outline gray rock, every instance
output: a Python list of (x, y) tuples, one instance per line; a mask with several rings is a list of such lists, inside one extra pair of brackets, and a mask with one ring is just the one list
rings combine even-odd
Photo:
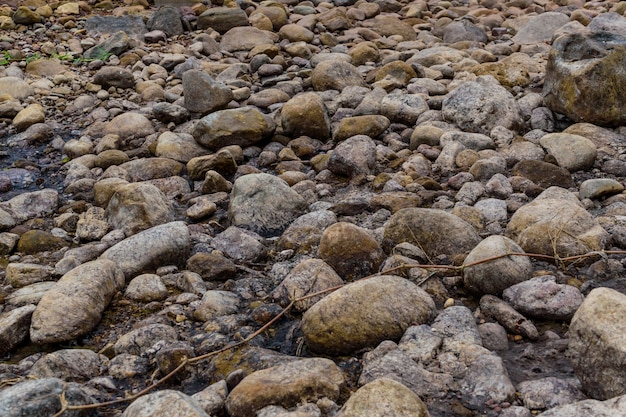
[(588, 212), (584, 209), (576, 196), (560, 187), (550, 187), (538, 196), (534, 201), (523, 206), (514, 213), (507, 226), (506, 234), (518, 244), (525, 252), (542, 254), (552, 256), (557, 255), (563, 257), (577, 255), (603, 249), (608, 239), (608, 234)]
[(453, 306), (443, 310), (432, 323), (431, 328), (433, 332), (450, 341), (473, 344), (477, 345), (481, 345), (481, 338), (476, 323), (475, 319), (470, 309), (463, 306)]
[(592, 398), (603, 400), (624, 394), (625, 388), (622, 382), (624, 378), (624, 363), (626, 363), (626, 355), (623, 347), (626, 336), (626, 331), (623, 320), (619, 319), (626, 311), (626, 296), (614, 290), (606, 288), (597, 288), (591, 291), (572, 319), (569, 330), (569, 350), (573, 367), (585, 393)]
[(513, 37), (513, 41), (519, 44), (534, 44), (540, 42), (547, 42), (551, 41), (556, 31), (561, 27), (570, 21), (568, 15), (557, 12), (546, 12), (531, 17), (526, 24), (522, 26), (515, 36)]
[(59, 378), (65, 381), (84, 382), (101, 375), (106, 372), (109, 362), (107, 357), (99, 354), (88, 349), (63, 349), (47, 354), (35, 362), (29, 372), (29, 376), (40, 379), (47, 378)]
[(495, 126), (502, 126), (510, 130), (516, 131), (522, 127), (523, 123), (520, 109), (512, 95), (491, 76), (480, 76), (474, 81), (464, 83), (447, 95), (442, 104), (442, 112), (444, 119), (455, 124), (465, 131), (488, 135)]
[(30, 341), (41, 344), (62, 342), (71, 340), (92, 330), (98, 323), (104, 310), (117, 292), (124, 287), (124, 277), (122, 271), (113, 261), (102, 259), (83, 264), (65, 274), (42, 298), (33, 314), (30, 331)]
[(454, 21), (447, 25), (443, 30), (443, 41), (446, 43), (453, 43), (463, 41), (472, 41), (484, 43), (488, 42), (487, 33), (482, 29), (467, 19), (461, 19), (463, 20)]
[(173, 208), (164, 194), (156, 186), (143, 182), (133, 183), (118, 188), (109, 201), (106, 210), (106, 218), (108, 222), (113, 228), (122, 230), (128, 236), (132, 235), (155, 226), (168, 223), (174, 220), (174, 213)]
[(414, 126), (419, 116), (429, 109), (429, 107), (425, 100), (420, 96), (415, 94), (393, 93), (385, 96), (380, 103), (380, 112), (390, 120), (394, 122), (406, 124), (408, 126)]
[(184, 33), (183, 25), (181, 20), (182, 16), (180, 11), (178, 8), (170, 6), (162, 6), (149, 18), (146, 25), (148, 30), (153, 31), (162, 31), (169, 37), (181, 35)]
[(495, 142), (488, 136), (483, 134), (454, 131), (449, 131), (442, 134), (439, 139), (439, 143), (443, 146), (452, 141), (461, 143), (466, 149), (470, 149), (476, 151), (480, 151), (486, 149), (495, 149)]
[(340, 60), (328, 60), (320, 62), (316, 65), (311, 75), (313, 86), (316, 91), (334, 90), (341, 91), (348, 86), (366, 86), (366, 84), (356, 67), (347, 62)]
[(139, 398), (124, 410), (122, 417), (166, 417), (175, 415), (179, 417), (209, 417), (200, 404), (191, 397), (179, 391), (171, 390), (161, 390), (146, 395)]
[[(48, 417), (62, 410), (61, 394), (63, 394), (67, 404), (77, 406), (96, 403), (95, 401), (81, 385), (72, 382), (68, 383), (58, 378), (47, 378), (43, 379), (25, 381), (14, 385), (0, 391), (0, 414), (6, 417)], [(91, 410), (64, 411), (68, 417), (86, 417), (92, 415)]]
[(192, 398), (199, 403), (207, 414), (214, 415), (223, 412), (225, 406), (225, 402), (228, 395), (228, 387), (225, 380), (221, 380), (192, 395)]
[(25, 99), (30, 96), (34, 95), (34, 89), (25, 81), (19, 78), (18, 77), (0, 77), (0, 94), (7, 94), (16, 99), (21, 100)]
[(115, 117), (104, 126), (104, 134), (114, 134), (123, 137), (128, 137), (143, 138), (156, 132), (150, 120), (145, 116), (141, 114), (133, 112), (126, 112)]
[(106, 66), (99, 70), (94, 76), (93, 82), (106, 88), (112, 87), (121, 88), (133, 88), (135, 85), (135, 80), (131, 71), (124, 68), (111, 66)]
[(169, 158), (179, 162), (186, 163), (193, 158), (205, 155), (209, 152), (208, 150), (196, 142), (192, 135), (187, 133), (176, 133), (167, 131), (161, 134), (158, 138), (156, 143), (155, 156), (160, 157)]
[(148, 373), (149, 365), (149, 360), (143, 357), (126, 353), (121, 353), (112, 358), (109, 363), (109, 370), (108, 374), (112, 377), (120, 380), (128, 378), (132, 378), (138, 376), (142, 376)]
[(117, 355), (124, 353), (135, 355), (141, 355), (159, 341), (174, 341), (178, 340), (178, 335), (176, 329), (167, 325), (161, 324), (149, 324), (140, 327), (125, 334), (118, 339), (114, 345), (114, 350)]
[(274, 130), (275, 126), (269, 122), (267, 118), (257, 109), (250, 107), (244, 107), (236, 109), (230, 109), (217, 111), (202, 118), (196, 125), (192, 133), (196, 141), (209, 149), (216, 150), (225, 146), (234, 145), (238, 145), (243, 147), (252, 145), (260, 141), (271, 134)]
[(8, 212), (17, 223), (21, 223), (27, 220), (37, 217), (44, 217), (53, 214), (57, 208), (59, 203), (59, 195), (56, 190), (48, 189), (37, 191), (29, 192), (18, 195), (5, 202), (0, 203), (0, 208)]
[(354, 136), (361, 135), (366, 135), (372, 138), (376, 138), (382, 134), (390, 126), (390, 121), (385, 116), (377, 115), (363, 115), (361, 116), (347, 117), (342, 119), (337, 127), (333, 130), (333, 140), (339, 142)]
[(217, 81), (204, 71), (199, 69), (191, 69), (182, 75), (183, 84), (184, 104), (185, 108), (191, 112), (205, 114), (215, 112), (213, 111), (224, 109), (233, 99), (233, 94), (231, 89), (223, 83)]
[(0, 355), (4, 356), (23, 341), (25, 340), (29, 333), (30, 324), (32, 315), (35, 309), (35, 305), (29, 304), (4, 313), (0, 317)]
[(542, 137), (539, 142), (549, 155), (552, 155), (556, 160), (558, 165), (572, 172), (589, 169), (593, 166), (597, 155), (597, 149), (594, 143), (590, 140), (582, 136), (564, 133), (551, 133)]
[(577, 402), (586, 399), (583, 393), (574, 385), (566, 380), (553, 377), (549, 377), (530, 381), (523, 381), (517, 385), (517, 391), (520, 392), (522, 401), (527, 408), (531, 410), (543, 410)]
[(267, 249), (264, 243), (263, 237), (252, 231), (234, 226), (230, 226), (224, 231), (216, 236), (212, 242), (216, 249), (221, 251), (232, 259), (240, 261), (253, 262), (260, 260), (266, 255)]
[(128, 298), (137, 301), (147, 302), (163, 300), (169, 295), (169, 293), (161, 278), (155, 274), (142, 274), (132, 279), (129, 283), (124, 294)]
[(541, 414), (542, 417), (578, 417), (583, 415), (587, 417), (612, 417), (626, 413), (626, 405), (625, 396), (620, 396), (604, 401), (590, 400), (585, 400), (566, 405), (556, 407), (542, 413)]
[(323, 231), (338, 220), (334, 212), (327, 210), (318, 210), (303, 215), (295, 219), (283, 233), (278, 242), (279, 247), (283, 249), (292, 249), (299, 253), (306, 253), (313, 252), (319, 244)]
[(238, 295), (228, 291), (210, 290), (212, 291), (206, 291), (202, 298), (202, 300), (198, 302), (193, 314), (195, 319), (204, 322), (218, 317), (237, 313), (239, 309), (241, 301)]
[(518, 311), (530, 317), (541, 319), (569, 321), (573, 315), (583, 302), (584, 297), (576, 287), (556, 283), (556, 277), (548, 275), (534, 278), (527, 281), (512, 286), (504, 290), (502, 298)]
[(257, 46), (267, 44), (272, 44), (278, 40), (278, 34), (268, 31), (258, 29), (254, 27), (235, 27), (228, 30), (222, 37), (220, 44), (221, 49), (229, 52), (244, 51), (248, 51)]
[[(569, 188), (574, 186), (574, 182), (572, 176), (568, 170), (551, 163), (545, 162), (541, 160), (521, 160), (513, 166), (512, 173), (515, 175), (524, 177), (530, 180), (539, 186), (546, 188), (554, 186)], [(541, 158), (543, 159), (543, 150)]]
[(626, 117), (619, 109), (624, 108), (626, 93), (626, 72), (622, 71), (619, 62), (624, 62), (626, 52), (622, 46), (626, 43), (626, 35), (612, 34), (605, 32), (598, 33), (578, 33), (562, 36), (554, 42), (548, 58), (543, 92), (545, 105), (555, 112), (563, 114), (575, 121), (582, 121), (603, 126), (618, 126), (624, 124)]
[(229, 414), (234, 417), (247, 417), (255, 414), (255, 412), (268, 405), (274, 404), (286, 407), (293, 407), (298, 404), (309, 401), (313, 402), (324, 397), (333, 400), (337, 400), (345, 383), (342, 371), (331, 360), (323, 358), (307, 358), (280, 365), (252, 373), (241, 381), (230, 393), (226, 402), (226, 408)]
[(5, 270), (5, 277), (7, 282), (14, 288), (19, 288), (39, 282), (52, 280), (52, 271), (48, 266), (32, 263), (21, 263), (14, 262), (7, 264)]
[(294, 137), (298, 137), (303, 135), (322, 140), (327, 140), (330, 136), (330, 121), (327, 109), (324, 102), (318, 94), (310, 92), (299, 94), (292, 98), (283, 105), (280, 116), (280, 122), (286, 134), (290, 134)]
[[(5, 302), (7, 305), (18, 306), (25, 306), (31, 304), (38, 304), (41, 298), (45, 293), (55, 285), (55, 282), (51, 281), (47, 281), (45, 282), (41, 282), (29, 285), (19, 289), (13, 292), (5, 298)], [(30, 328), (30, 317), (25, 327)]]
[(513, 285), (527, 280), (531, 278), (533, 270), (532, 264), (529, 258), (525, 256), (505, 256), (495, 260), (484, 261), (495, 257), (512, 253), (525, 253), (513, 240), (503, 236), (493, 235), (483, 240), (469, 253), (464, 262), (463, 279), (466, 288), (478, 294), (491, 294), (500, 295), (504, 290)]
[(360, 175), (366, 175), (374, 173), (376, 162), (376, 145), (372, 139), (368, 136), (362, 135), (357, 135), (349, 138), (341, 142), (333, 151), (328, 161), (327, 169), (336, 174), (350, 177), (354, 177)]
[(403, 278), (395, 276), (376, 276), (376, 277), (351, 283), (325, 297), (306, 311), (302, 320), (302, 330), (307, 343), (311, 350), (325, 352), (329, 354), (346, 354), (365, 347), (374, 346), (384, 340), (391, 339), (399, 339), (409, 325), (416, 323), (426, 323), (432, 316), (436, 307), (429, 295), (420, 288)]
[(595, 179), (591, 179), (583, 181), (580, 186), (579, 193), (580, 200), (588, 198), (592, 199), (620, 193), (624, 190), (624, 186), (619, 182), (613, 179), (607, 178), (599, 178)]
[(392, 379), (386, 378), (380, 378), (369, 383), (360, 388), (354, 393), (350, 397), (346, 402), (338, 415), (340, 417), (371, 417), (387, 415), (401, 417), (428, 417), (429, 415), (427, 408), (418, 396), (402, 384)]
[(398, 348), (407, 355), (414, 361), (419, 364), (428, 365), (436, 360), (438, 351), (442, 346), (444, 338), (439, 332), (435, 332), (430, 326), (425, 324), (417, 326), (412, 326), (407, 329), (398, 344)]
[(493, 295), (484, 295), (480, 300), (481, 313), (496, 320), (499, 323), (509, 332), (515, 334), (519, 334), (531, 340), (536, 340), (539, 335), (537, 330), (533, 323), (504, 301)]
[(102, 254), (100, 258), (112, 260), (122, 269), (127, 279), (134, 277), (137, 273), (147, 271), (164, 265), (175, 264), (186, 259), (191, 246), (191, 239), (187, 225), (183, 222), (171, 222), (142, 231), (114, 245)]
[(189, 119), (190, 115), (186, 108), (172, 103), (163, 102), (159, 102), (154, 104), (152, 108), (153, 114), (156, 119), (165, 123), (173, 122), (177, 124), (181, 124)]
[[(291, 302), (302, 297), (343, 285), (344, 281), (327, 263), (319, 259), (307, 259), (297, 264), (281, 282), (273, 292), (271, 297), (285, 307)], [(303, 312), (322, 299), (326, 294), (320, 294), (318, 296), (295, 302), (293, 309), (296, 311)]]
[(240, 26), (248, 26), (249, 24), (247, 15), (242, 9), (229, 7), (214, 7), (207, 10), (200, 15), (197, 20), (197, 26), (200, 31), (208, 28), (212, 28), (221, 34), (228, 32), (232, 28)]
[(229, 219), (231, 225), (254, 231), (264, 237), (279, 236), (289, 225), (292, 221), (303, 213), (306, 207), (305, 201), (282, 180), (276, 177), (266, 174), (250, 174), (238, 178), (234, 183), (229, 206)]
[[(493, 354), (482, 347), (471, 360), (472, 353), (468, 352), (468, 356), (465, 363), (468, 369), (464, 379), (461, 384), (461, 389), (464, 394), (464, 402), (470, 406), (477, 407), (483, 406), (487, 401), (497, 402), (512, 401), (515, 397), (516, 391), (514, 386), (509, 379), (507, 371), (501, 359), (498, 355)], [(484, 350), (481, 354), (480, 350)]]
[(494, 351), (507, 351), (509, 348), (509, 344), (506, 331), (499, 323), (484, 323), (477, 326), (483, 346), (488, 349)]

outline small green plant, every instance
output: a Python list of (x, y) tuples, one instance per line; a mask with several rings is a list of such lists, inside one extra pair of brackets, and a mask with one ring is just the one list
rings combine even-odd
[(102, 60), (104, 63), (110, 56), (114, 55), (112, 53), (107, 51), (102, 48), (96, 48), (95, 53), (89, 54), (92, 56), (88, 58), (83, 57), (75, 58), (73, 62), (75, 63), (73, 64), (79, 64), (88, 62), (92, 62), (98, 60)]
[(10, 64), (14, 59), (10, 52), (6, 51), (2, 51), (2, 53), (0, 57), (0, 66), (4, 66)]
[(24, 58), (24, 62), (27, 64), (28, 64), (33, 61), (35, 61), (41, 58), (41, 54), (37, 52)]

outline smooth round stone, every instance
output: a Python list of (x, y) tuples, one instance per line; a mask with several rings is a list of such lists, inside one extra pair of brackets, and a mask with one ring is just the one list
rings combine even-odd
[(592, 179), (584, 181), (580, 187), (579, 194), (580, 200), (588, 198), (590, 199), (597, 198), (604, 196), (616, 194), (620, 193), (624, 190), (624, 186), (616, 180), (607, 178), (602, 178), (598, 179)]

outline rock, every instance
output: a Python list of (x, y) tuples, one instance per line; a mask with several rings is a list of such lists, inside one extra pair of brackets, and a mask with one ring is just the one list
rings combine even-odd
[(535, 200), (519, 208), (512, 216), (506, 229), (506, 235), (515, 241), (525, 252), (564, 257), (584, 254), (589, 252), (603, 249), (608, 239), (608, 234), (597, 222), (581, 205), (578, 199), (571, 193), (559, 187), (550, 187), (539, 195)]
[[(472, 226), (454, 215), (436, 209), (408, 208), (401, 210), (394, 214), (386, 224), (384, 234), (385, 240), (393, 246), (403, 242), (411, 242), (422, 248), (430, 258), (445, 255), (461, 263), (463, 259), (481, 240)], [(454, 236), (454, 239), (449, 239), (449, 236)]]
[[(335, 174), (345, 176), (352, 178), (361, 175), (373, 174), (376, 164), (376, 145), (372, 139), (368, 136), (360, 135), (352, 136), (342, 142), (335, 148), (328, 161), (326, 168)], [(360, 117), (369, 117), (367, 116), (357, 116)]]
[(164, 132), (158, 137), (154, 156), (172, 159), (179, 162), (186, 163), (193, 158), (202, 156), (207, 154), (208, 150), (196, 142), (191, 134), (185, 133)]
[(101, 259), (113, 260), (122, 270), (127, 278), (134, 277), (137, 273), (147, 271), (165, 265), (175, 264), (186, 258), (191, 246), (189, 230), (184, 222), (177, 221), (156, 226), (138, 233), (112, 246), (101, 255)]
[(161, 278), (155, 274), (142, 274), (132, 279), (129, 283), (124, 295), (126, 297), (136, 301), (147, 302), (163, 300), (169, 295), (169, 293)]
[(536, 160), (522, 160), (515, 165), (512, 170), (513, 175), (521, 176), (527, 178), (539, 186), (546, 188), (554, 186), (569, 188), (574, 186), (573, 178), (567, 169), (547, 162)]
[(446, 26), (443, 31), (443, 39), (444, 43), (452, 43), (464, 41), (471, 41), (485, 43), (489, 42), (486, 32), (482, 29), (468, 20), (463, 18), (462, 20), (454, 21), (447, 25)]
[(507, 351), (509, 348), (509, 344), (506, 331), (499, 323), (484, 323), (477, 326), (480, 334), (482, 345), (487, 349), (494, 351)]
[(112, 87), (121, 88), (133, 88), (135, 85), (135, 80), (131, 71), (124, 68), (109, 66), (105, 66), (97, 72), (94, 76), (93, 82), (106, 88)]
[(39, 264), (29, 263), (9, 263), (5, 268), (5, 277), (7, 282), (14, 288), (20, 288), (35, 283), (51, 280), (52, 270), (48, 267)]
[(336, 31), (340, 30), (349, 29), (350, 25), (350, 22), (347, 16), (345, 8), (334, 8), (318, 15), (318, 20), (324, 27), (328, 31)]
[(447, 95), (442, 104), (442, 112), (444, 119), (455, 124), (464, 131), (487, 134), (495, 127), (501, 126), (514, 131), (522, 127), (523, 123), (519, 107), (511, 94), (498, 83), (496, 79), (491, 76), (480, 76), (474, 81), (464, 83)]
[(273, 44), (278, 39), (278, 35), (272, 32), (258, 29), (254, 27), (235, 27), (228, 30), (222, 37), (220, 44), (221, 49), (229, 52), (244, 51), (248, 51), (259, 45)]
[(280, 122), (286, 134), (296, 137), (304, 135), (317, 139), (324, 140), (330, 138), (330, 121), (327, 109), (324, 102), (318, 94), (310, 92), (296, 95), (284, 104), (281, 110), (280, 118)]
[(116, 355), (125, 354), (138, 355), (142, 355), (150, 348), (160, 341), (173, 342), (177, 340), (178, 336), (176, 331), (173, 327), (163, 324), (146, 324), (131, 331), (120, 337), (115, 343), (113, 347)]
[[(335, 271), (332, 267), (322, 260), (318, 259), (307, 259), (297, 264), (276, 288), (272, 294), (272, 299), (277, 300), (282, 306), (286, 306), (291, 302), (299, 298), (312, 294), (343, 285), (344, 281)], [(295, 311), (304, 312), (314, 304), (323, 298), (325, 294), (320, 295), (295, 302), (293, 308)]]
[(380, 110), (382, 115), (386, 117), (391, 121), (405, 124), (409, 126), (415, 125), (420, 115), (429, 110), (429, 106), (421, 96), (414, 94), (393, 93), (385, 96), (380, 103), (381, 108)]
[(524, 381), (517, 385), (517, 389), (520, 393), (523, 402), (526, 407), (531, 410), (540, 410), (549, 409), (583, 400), (585, 399), (584, 394), (577, 388), (566, 380), (553, 377), (549, 377), (531, 381)]
[(155, 226), (170, 222), (175, 219), (173, 209), (170, 203), (163, 193), (156, 186), (146, 183), (140, 182), (124, 185), (117, 189), (110, 199), (105, 212), (106, 218), (108, 222), (113, 228), (123, 230), (127, 237)]
[(276, 177), (266, 174), (250, 174), (238, 178), (234, 183), (229, 206), (229, 220), (231, 225), (244, 228), (255, 232), (264, 237), (268, 237), (280, 235), (294, 219), (303, 213), (306, 207), (305, 201), (282, 180)]
[(14, 22), (17, 24), (26, 25), (31, 25), (37, 23), (39, 23), (42, 19), (41, 15), (32, 10), (25, 6), (19, 6), (15, 12), (12, 17)]
[(539, 68), (535, 61), (527, 55), (522, 53), (515, 53), (496, 62), (489, 62), (483, 63), (471, 69), (473, 73), (479, 76), (484, 75), (492, 75), (503, 87), (511, 88), (516, 86), (525, 87), (531, 83), (530, 73), (544, 72), (543, 68)]
[(421, 399), (405, 386), (395, 380), (387, 378), (380, 378), (363, 386), (356, 391), (346, 402), (339, 413), (339, 417), (370, 417), (388, 415), (402, 417), (429, 417), (428, 411)]
[(371, 27), (374, 32), (382, 36), (389, 36), (398, 35), (402, 37), (404, 41), (412, 41), (417, 38), (417, 34), (409, 24), (392, 15), (377, 15), (371, 22)]
[(622, 383), (624, 376), (623, 365), (626, 360), (624, 345), (624, 338), (626, 334), (623, 321), (617, 318), (622, 316), (626, 310), (626, 296), (614, 290), (606, 288), (596, 288), (590, 292), (571, 320), (569, 333), (570, 337), (569, 350), (573, 367), (585, 393), (592, 398), (602, 400), (619, 396), (624, 394), (624, 387)]
[(599, 178), (597, 179), (592, 179), (586, 180), (580, 185), (579, 196), (581, 200), (589, 198), (591, 199), (620, 193), (624, 190), (624, 186), (617, 181), (609, 178)]
[(46, 251), (54, 251), (69, 245), (64, 239), (57, 237), (48, 232), (40, 230), (30, 230), (22, 234), (17, 244), (17, 251), (27, 254), (33, 254)]
[(381, 248), (374, 238), (368, 231), (350, 223), (342, 222), (338, 222), (328, 227), (324, 232), (320, 242), (319, 253), (319, 257), (330, 265), (343, 278), (347, 280), (354, 280), (369, 275), (378, 271), (385, 257)]
[(0, 355), (4, 356), (26, 339), (29, 333), (29, 329), (32, 315), (35, 309), (35, 305), (29, 304), (4, 313), (0, 317)]
[(24, 131), (29, 127), (38, 123), (43, 123), (45, 119), (45, 115), (43, 107), (39, 104), (31, 104), (24, 109), (19, 112), (13, 119), (12, 125), (19, 131)]
[(595, 144), (590, 140), (582, 136), (575, 135), (564, 133), (551, 133), (542, 137), (539, 142), (549, 155), (552, 155), (556, 160), (558, 165), (572, 172), (589, 169), (593, 166), (597, 155), (597, 150)]
[(376, 138), (382, 134), (390, 125), (390, 121), (385, 116), (377, 115), (364, 115), (362, 116), (348, 117), (341, 120), (339, 126), (333, 131), (333, 140), (338, 141), (342, 141), (357, 135), (365, 136), (366, 135), (372, 138)]
[(527, 281), (512, 286), (504, 290), (503, 295), (503, 299), (519, 312), (530, 317), (540, 319), (569, 321), (573, 315), (583, 302), (584, 297), (576, 287), (556, 283), (556, 277), (548, 275), (533, 278)]
[(245, 417), (253, 415), (262, 408), (268, 405), (280, 405), (286, 407), (293, 407), (301, 403), (309, 401), (313, 402), (324, 397), (337, 401), (345, 383), (342, 371), (331, 360), (323, 358), (309, 358), (295, 361), (255, 372), (244, 378), (230, 393), (226, 402), (226, 408), (229, 414), (234, 417)]
[(555, 112), (560, 113), (577, 122), (582, 121), (602, 126), (618, 126), (624, 124), (626, 118), (622, 112), (618, 110), (624, 106), (624, 90), (626, 73), (621, 70), (626, 52), (620, 45), (626, 44), (626, 35), (602, 33), (574, 33), (560, 37), (554, 42), (548, 58), (543, 92), (545, 105)]
[(204, 322), (218, 317), (237, 313), (239, 309), (241, 300), (240, 300), (239, 296), (228, 291), (220, 291), (215, 290), (205, 292), (201, 300), (196, 307), (193, 314), (195, 319)]
[(148, 118), (141, 114), (132, 112), (126, 112), (114, 117), (111, 121), (107, 123), (104, 129), (104, 134), (113, 134), (124, 137), (134, 136), (136, 138), (140, 138), (148, 136), (155, 132), (154, 128)]
[(314, 69), (311, 75), (311, 80), (316, 91), (335, 90), (341, 91), (348, 86), (366, 86), (366, 84), (356, 67), (347, 62), (339, 60), (329, 60), (320, 62)]
[(197, 20), (197, 26), (200, 31), (208, 28), (212, 28), (221, 34), (228, 32), (232, 28), (240, 26), (249, 26), (248, 17), (244, 11), (240, 8), (222, 7), (214, 7), (207, 10), (200, 15)]
[(88, 349), (63, 349), (47, 354), (36, 361), (30, 370), (29, 376), (36, 378), (59, 378), (66, 381), (81, 382), (85, 382), (102, 374), (107, 370), (109, 360), (106, 357)]
[[(152, 110), (155, 118), (158, 120), (166, 123), (173, 122), (179, 125), (189, 119), (189, 112), (183, 107), (176, 104), (164, 102), (154, 103)], [(171, 132), (163, 132), (166, 133), (173, 133)]]
[(451, 306), (439, 313), (432, 324), (431, 329), (434, 333), (452, 341), (477, 345), (481, 345), (481, 339), (475, 319), (470, 309), (463, 306)]
[(163, 6), (158, 9), (148, 20), (146, 25), (148, 30), (153, 31), (159, 30), (164, 32), (169, 37), (181, 35), (184, 33), (184, 28), (181, 20), (182, 16), (180, 11), (178, 8), (170, 6)]
[[(0, 414), (7, 417), (21, 417), (27, 415), (33, 417), (45, 417), (58, 412), (64, 407), (61, 401), (62, 395), (69, 406), (78, 406), (96, 403), (95, 401), (81, 385), (73, 382), (68, 383), (58, 378), (46, 378), (42, 379), (23, 381), (0, 391)], [(91, 413), (85, 410), (74, 412), (65, 412), (73, 417), (86, 417)]]
[(556, 31), (571, 20), (569, 18), (567, 14), (556, 12), (545, 12), (530, 18), (527, 23), (523, 25), (514, 37), (512, 38), (514, 42), (524, 45), (551, 41)]
[(35, 343), (41, 344), (62, 342), (71, 340), (92, 330), (98, 323), (104, 310), (117, 292), (124, 287), (124, 277), (121, 269), (112, 261), (102, 259), (83, 264), (65, 274), (42, 298), (33, 314), (30, 331), (30, 339)]
[(605, 401), (589, 400), (580, 401), (569, 404), (556, 407), (541, 413), (541, 417), (577, 417), (583, 415), (590, 417), (611, 417), (626, 412), (626, 408), (624, 405), (624, 396), (620, 396)]
[(205, 114), (215, 112), (213, 111), (224, 109), (233, 99), (233, 94), (231, 89), (224, 84), (215, 80), (208, 74), (204, 71), (199, 69), (192, 69), (183, 73), (183, 92), (185, 99), (185, 108), (191, 112)]
[(484, 295), (480, 300), (480, 305), (481, 313), (496, 320), (499, 323), (509, 332), (515, 334), (519, 334), (531, 340), (536, 340), (539, 335), (537, 330), (533, 323), (518, 312), (505, 302), (497, 297), (492, 295)]
[(228, 387), (226, 381), (222, 380), (194, 394), (192, 398), (199, 402), (202, 407), (207, 414), (212, 415), (218, 414), (224, 410), (226, 400), (228, 393)]
[(187, 260), (187, 269), (198, 274), (205, 280), (225, 280), (234, 276), (237, 270), (236, 265), (218, 251), (215, 251), (211, 253), (196, 253)]
[(204, 180), (205, 182), (209, 177), (212, 170), (223, 176), (231, 177), (237, 170), (237, 162), (233, 156), (233, 153), (226, 149), (222, 149), (213, 154), (205, 156), (201, 156), (190, 159), (186, 166), (191, 180), (198, 181)]
[[(523, 254), (523, 250), (512, 240), (503, 236), (493, 235), (484, 239), (469, 253), (464, 262), (463, 277), (465, 287), (475, 293), (500, 295), (503, 291), (515, 284), (531, 279), (533, 268), (529, 257), (523, 256), (505, 256), (492, 260), (487, 259), (514, 253)], [(474, 264), (486, 260), (487, 262)]]
[(442, 134), (439, 139), (439, 143), (443, 146), (451, 142), (457, 142), (462, 144), (465, 149), (473, 150), (478, 152), (482, 150), (495, 148), (495, 143), (489, 136), (478, 133), (473, 133), (453, 131), (449, 131)]
[[(15, 291), (5, 298), (5, 302), (7, 305), (18, 306), (25, 306), (29, 304), (38, 304), (42, 296), (50, 289), (54, 286), (55, 282), (45, 281), (28, 285)], [(27, 331), (30, 326), (30, 319), (29, 317), (26, 327)]]
[(427, 322), (432, 316), (435, 310), (435, 305), (429, 295), (420, 288), (401, 277), (384, 275), (351, 283), (323, 298), (304, 313), (302, 320), (302, 329), (307, 344), (312, 351), (320, 351), (333, 355), (346, 354), (365, 347), (374, 346), (384, 340), (400, 338), (408, 326), (416, 323), (421, 324)]
[(267, 250), (263, 241), (263, 237), (252, 231), (233, 226), (230, 226), (224, 231), (216, 236), (213, 240), (213, 244), (215, 248), (221, 251), (231, 258), (239, 261), (254, 262), (258, 261), (265, 257)]
[(323, 231), (329, 226), (337, 221), (336, 214), (329, 210), (320, 210), (305, 214), (295, 219), (283, 233), (278, 242), (279, 247), (283, 249), (292, 249), (300, 253), (305, 253), (312, 252), (319, 244)]
[(175, 415), (181, 417), (209, 417), (202, 407), (200, 403), (189, 396), (179, 391), (171, 390), (161, 390), (146, 395), (139, 398), (124, 410), (122, 417), (166, 417), (171, 415)]
[(8, 94), (10, 96), (18, 100), (23, 100), (35, 94), (34, 89), (25, 81), (19, 78), (15, 77), (8, 76), (6, 77), (0, 77), (0, 95)]
[(275, 128), (268, 121), (261, 112), (254, 108), (250, 107), (243, 107), (236, 109), (230, 109), (217, 111), (202, 118), (196, 125), (192, 133), (196, 141), (209, 149), (216, 150), (225, 146), (234, 145), (238, 145), (243, 147), (252, 145), (260, 141), (272, 133)]

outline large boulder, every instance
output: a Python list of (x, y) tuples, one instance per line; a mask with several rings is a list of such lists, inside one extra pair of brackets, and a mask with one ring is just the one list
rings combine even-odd
[(352, 283), (330, 294), (311, 307), (302, 317), (302, 330), (307, 344), (311, 350), (332, 355), (347, 354), (366, 347), (372, 347), (384, 340), (399, 339), (410, 325), (427, 323), (436, 311), (434, 301), (424, 290), (407, 280), (398, 276), (382, 275)]
[(551, 110), (565, 115), (576, 122), (586, 122), (606, 126), (618, 126), (626, 123), (626, 113), (622, 112), (626, 105), (626, 35), (613, 34), (606, 32), (596, 33), (575, 33), (562, 36), (555, 41), (549, 54), (543, 90), (544, 102)]
[(534, 201), (519, 208), (511, 218), (506, 230), (506, 235), (515, 241), (525, 252), (553, 256), (565, 257), (583, 254), (603, 249), (609, 238), (608, 234), (593, 217), (590, 213), (585, 210), (577, 197), (568, 191), (558, 187), (550, 187), (539, 195)]
[(264, 237), (278, 236), (288, 227), (291, 222), (304, 213), (307, 205), (304, 199), (288, 186), (286, 182), (279, 178), (268, 174), (251, 174), (240, 177), (234, 183), (229, 206), (229, 217), (231, 225), (250, 230)]
[(573, 317), (569, 329), (570, 340), (569, 345), (570, 358), (576, 374), (586, 394), (595, 399), (604, 400), (626, 394), (626, 387), (624, 383), (626, 376), (626, 323), (624, 319), (626, 315), (626, 295), (608, 288), (598, 288), (591, 291)]
[(463, 130), (469, 132), (482, 133), (488, 135), (494, 127), (501, 126), (514, 131), (520, 129), (523, 124), (520, 108), (512, 95), (491, 75), (480, 76), (474, 81), (464, 83), (447, 95), (442, 104), (442, 113), (445, 120), (454, 123)]

